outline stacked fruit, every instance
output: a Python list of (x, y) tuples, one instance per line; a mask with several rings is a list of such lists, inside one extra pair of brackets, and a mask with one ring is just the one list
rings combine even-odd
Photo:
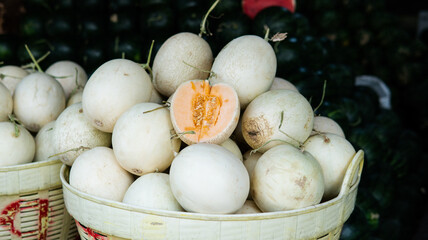
[[(264, 37), (266, 32), (265, 25), (269, 28), (270, 36), (278, 32), (287, 32), (287, 39), (270, 43), (277, 60), (276, 76), (286, 79), (294, 85), (297, 91), (305, 97), (317, 115), (326, 116), (340, 124), (344, 134), (356, 149), (364, 149), (366, 161), (355, 212), (344, 228), (342, 238), (349, 239), (368, 237), (396, 239), (413, 234), (417, 218), (410, 217), (415, 213), (418, 217), (420, 203), (426, 196), (426, 177), (421, 173), (427, 162), (427, 154), (421, 150), (420, 132), (426, 133), (426, 99), (424, 94), (426, 73), (423, 64), (427, 62), (427, 46), (402, 28), (397, 27), (397, 19), (386, 7), (385, 1), (298, 1), (295, 13), (280, 7), (269, 7), (260, 12), (253, 19), (243, 13), (240, 0), (223, 0), (216, 6), (208, 19), (207, 32), (213, 34), (201, 37), (209, 43), (213, 56), (217, 57), (223, 47), (232, 40), (247, 34)], [(104, 1), (59, 1), (28, 0), (21, 2), (27, 11), (21, 19), (18, 36), (2, 35), (0, 39), (0, 60), (7, 64), (24, 65), (31, 62), (23, 43), (27, 43), (37, 60), (50, 50), (50, 55), (40, 62), (41, 68), (46, 69), (58, 60), (72, 60), (82, 65), (90, 76), (102, 64), (113, 58), (125, 58), (139, 64), (147, 59), (151, 41), (155, 40), (151, 56), (156, 56), (159, 49), (170, 36), (185, 31), (199, 33), (200, 22), (209, 6), (208, 2), (199, 0), (183, 1), (153, 0), (149, 1), (111, 0), (106, 5)], [(392, 94), (390, 107), (380, 104), (379, 93), (367, 86), (356, 86), (355, 79), (359, 75), (374, 75), (383, 80), (389, 88)], [(188, 69), (210, 70), (205, 66), (188, 61)], [(153, 99), (164, 100), (171, 94), (159, 89), (163, 96), (155, 95)], [(159, 80), (153, 75), (154, 85)], [(80, 146), (73, 152), (79, 152)], [(214, 81), (215, 74), (210, 79)]]
[[(52, 133), (65, 131), (72, 125), (58, 122), (66, 112), (71, 111), (92, 127), (111, 136), (112, 149), (107, 146), (92, 147), (78, 140), (87, 139), (73, 128), (74, 135), (63, 133), (64, 142), (58, 139), (52, 142), (57, 146), (62, 142), (79, 144), (60, 149), (54, 146), (60, 159), (66, 164), (71, 166), (70, 184), (83, 192), (108, 199), (145, 207), (168, 210), (229, 214), (239, 212), (249, 197), (254, 200), (257, 212), (266, 212), (296, 209), (316, 204), (337, 197), (347, 167), (355, 154), (355, 149), (344, 137), (324, 131), (326, 124), (319, 123), (314, 131), (315, 116), (310, 103), (295, 89), (271, 89), (276, 70), (275, 53), (268, 40), (254, 35), (246, 35), (233, 39), (219, 52), (214, 60), (210, 46), (203, 38), (193, 33), (183, 32), (169, 37), (156, 54), (153, 65), (147, 72), (138, 63), (125, 59), (113, 59), (99, 66), (89, 79), (83, 90), (82, 102), (69, 107), (59, 117)], [(245, 165), (244, 151), (261, 152), (252, 169)], [(161, 189), (169, 196), (163, 201), (157, 200), (158, 194), (144, 189)], [(230, 137), (243, 138), (245, 142), (234, 142)], [(166, 106), (159, 103), (168, 98)], [(336, 123), (336, 131), (342, 131)], [(231, 152), (228, 146), (234, 146)], [(279, 79), (280, 84), (286, 80)]]
[[(285, 34), (266, 34), (265, 39), (255, 35), (239, 36), (227, 43), (214, 58), (210, 45), (201, 37), (204, 32), (202, 27), (200, 34), (181, 32), (168, 37), (156, 53), (153, 63), (143, 65), (125, 58), (116, 58), (99, 65), (89, 79), (79, 65), (69, 61), (55, 62), (44, 72), (28, 47), (26, 49), (37, 69), (20, 79), (11, 74), (3, 74), (17, 81), (13, 95), (13, 108), (4, 114), (10, 117), (15, 114), (20, 122), (8, 123), (8, 129), (1, 137), (18, 138), (28, 129), (42, 139), (35, 147), (45, 159), (57, 158), (70, 167), (70, 185), (84, 192), (103, 198), (151, 208), (204, 213), (230, 214), (241, 211), (247, 201), (253, 208), (251, 212), (268, 212), (297, 209), (313, 205), (338, 197), (346, 170), (357, 151), (345, 137), (339, 125), (329, 118), (316, 116), (310, 102), (288, 81), (275, 77), (277, 66), (275, 51), (270, 42), (283, 41)], [(28, 148), (19, 146), (2, 149), (2, 159), (11, 159), (14, 152)], [(81, 92), (81, 101), (65, 103)], [(160, 190), (168, 196), (158, 200)], [(20, 130), (21, 135), (13, 135), (15, 129)], [(251, 158), (253, 163), (245, 164)], [(16, 162), (8, 165), (24, 163)]]
[(54, 122), (67, 106), (78, 100), (80, 94), (87, 80), (87, 76), (85, 71), (81, 66), (74, 62), (70, 61), (59, 61), (53, 64), (44, 72), (38, 64), (36, 60), (34, 62), (37, 70), (27, 70), (15, 65), (9, 65), (0, 67), (0, 72), (2, 76), (0, 83), (1, 98), (0, 112), (1, 136), (0, 167), (11, 166), (33, 162), (44, 161), (57, 158), (51, 158), (55, 151), (52, 147), (52, 143), (50, 139)]

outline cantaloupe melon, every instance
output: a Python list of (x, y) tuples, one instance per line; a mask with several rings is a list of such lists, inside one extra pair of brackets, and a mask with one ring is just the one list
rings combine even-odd
[(216, 144), (220, 144), (225, 141), (230, 137), (237, 125), (239, 119), (240, 109), (239, 100), (236, 92), (230, 85), (223, 83), (216, 84), (211, 87), (207, 80), (192, 80), (181, 84), (174, 94), (171, 100), (170, 113), (174, 129), (180, 137), (182, 141), (189, 145), (196, 143), (203, 142)]

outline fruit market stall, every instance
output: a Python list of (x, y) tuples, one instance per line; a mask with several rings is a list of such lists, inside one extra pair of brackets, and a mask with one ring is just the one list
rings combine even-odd
[(249, 0), (191, 1), (177, 0), (4, 0), (0, 5), (0, 239), (60, 238), (73, 239), (79, 234), (82, 239), (146, 238), (151, 239), (193, 238), (226, 239), (411, 239), (419, 236), (428, 200), (428, 153), (423, 144), (427, 130), (428, 48), (426, 4), (409, 3), (409, 10), (397, 9), (397, 1), (376, 0), (262, 1)]

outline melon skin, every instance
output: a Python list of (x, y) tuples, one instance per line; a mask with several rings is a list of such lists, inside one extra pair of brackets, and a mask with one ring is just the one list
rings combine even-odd
[(76, 103), (78, 103), (82, 101), (83, 90), (79, 90), (73, 93), (74, 92), (72, 92), (67, 102), (66, 108), (67, 107), (68, 107)]
[(254, 99), (259, 95), (269, 90), (273, 82), (276, 73), (277, 63), (275, 52), (269, 43), (261, 37), (253, 35), (245, 35), (240, 37), (236, 38), (231, 41), (219, 52), (214, 61), (211, 70), (214, 74), (210, 79), (211, 84), (222, 83), (227, 83), (234, 87), (237, 92), (242, 110)]
[(20, 125), (16, 125), (20, 133), (16, 134), (15, 129), (15, 125), (10, 122), (0, 122), (0, 167), (18, 165), (28, 163), (32, 161), (34, 157), (35, 153), (35, 141), (33, 137), (29, 131)]
[(76, 159), (70, 171), (69, 181), (71, 186), (85, 193), (98, 197), (109, 200), (121, 202), (127, 190), (134, 180), (134, 176), (122, 168), (118, 163), (112, 149), (107, 147), (96, 147), (84, 152)]
[(297, 147), (301, 145), (310, 135), (313, 129), (314, 115), (312, 108), (310, 104), (303, 95), (292, 90), (281, 89), (279, 90), (273, 90), (263, 93), (252, 101), (245, 110), (242, 116), (242, 133), (245, 140), (251, 148), (256, 149), (262, 153), (273, 147), (284, 143), (285, 142)]
[(180, 205), (175, 198), (171, 190), (169, 179), (169, 175), (165, 173), (148, 173), (136, 179), (131, 185), (128, 189), (123, 199), (123, 202), (132, 205), (153, 209), (157, 209), (175, 211), (184, 211)]
[(151, 102), (155, 103), (162, 104), (164, 100), (163, 99), (163, 98), (159, 92), (154, 88), (152, 90), (151, 96), (149, 100), (149, 102)]
[(172, 191), (175, 197), (180, 204), (186, 211), (193, 212), (211, 214), (225, 214), (234, 213), (243, 206), (248, 195), (250, 184), (248, 174), (245, 167), (239, 158), (226, 149), (216, 144), (198, 143), (186, 147), (177, 155), (172, 164), (170, 170), (170, 182)]
[(65, 108), (66, 103), (64, 91), (60, 83), (45, 73), (35, 72), (24, 77), (16, 86), (13, 97), (14, 107), (13, 111), (16, 116), (29, 131), (37, 133), (44, 125), (56, 119)]
[(321, 133), (332, 133), (340, 136), (345, 137), (344, 131), (338, 123), (332, 119), (328, 117), (322, 116), (315, 116), (314, 119), (314, 123), (313, 130), (311, 134), (311, 135), (315, 135)]
[(132, 107), (121, 115), (114, 128), (112, 136), (112, 143), (115, 154), (120, 165), (125, 169), (131, 173), (139, 176), (156, 171), (161, 172), (168, 168), (181, 147), (181, 140), (178, 138), (174, 138), (174, 134), (173, 127), (171, 122), (169, 110), (161, 105), (156, 103), (145, 102), (137, 104)]
[(40, 129), (35, 138), (36, 147), (35, 156), (33, 161), (35, 162), (44, 161), (55, 159), (57, 159), (54, 157), (55, 151), (54, 146), (52, 138), (53, 134), (53, 129), (55, 125), (55, 121), (53, 121), (46, 124)]
[(251, 178), (251, 196), (258, 207), (264, 212), (284, 211), (302, 208), (320, 203), (324, 192), (324, 177), (322, 169), (317, 160), (309, 153), (303, 151), (289, 144), (283, 144), (274, 147), (267, 151), (258, 159)]
[(284, 89), (292, 90), (298, 92), (300, 92), (299, 91), (295, 85), (289, 81), (285, 79), (279, 77), (275, 77), (273, 82), (269, 90)]
[(225, 148), (233, 153), (242, 161), (244, 161), (242, 153), (239, 147), (236, 143), (236, 142), (229, 138), (219, 145)]
[(323, 170), (323, 173), (325, 177), (325, 192), (323, 197), (325, 201), (331, 199), (338, 195), (340, 191), (342, 183), (348, 167), (353, 158), (356, 153), (355, 149), (349, 141), (343, 137), (332, 133), (325, 133), (311, 136), (307, 140), (303, 145), (303, 149), (311, 154), (320, 164)]
[[(255, 153), (250, 152), (253, 150), (249, 150), (243, 154), (243, 161), (244, 165), (246, 168), (250, 178), (250, 182), (252, 177), (254, 169), (256, 165), (258, 160), (262, 155), (262, 153), (258, 152), (253, 152)], [(251, 200), (252, 199), (251, 192), (251, 188), (247, 199)]]
[(144, 69), (138, 64), (130, 60), (124, 59), (114, 59), (106, 62), (96, 69), (87, 82), (83, 91), (82, 100), (82, 104), (85, 115), (91, 124), (96, 128), (102, 131), (111, 133), (117, 120), (121, 114), (137, 103), (146, 102), (150, 100), (153, 88), (150, 77)]
[(64, 90), (66, 99), (68, 100), (73, 91), (79, 88), (83, 89), (88, 79), (88, 77), (84, 69), (78, 64), (72, 61), (66, 60), (61, 60), (63, 61), (58, 61), (54, 63), (47, 68), (45, 72), (53, 77), (60, 83)]
[(253, 200), (246, 200), (244, 204), (235, 214), (247, 214), (262, 213), (262, 212), (257, 206)]
[(207, 79), (210, 74), (204, 71), (210, 71), (213, 61), (213, 56), (212, 51), (208, 43), (204, 39), (193, 33), (187, 32), (182, 32), (174, 35), (167, 39), (162, 45), (155, 56), (152, 69), (153, 75), (153, 85), (158, 92), (167, 98), (172, 95), (179, 86), (184, 82), (196, 79)]
[(72, 166), (76, 158), (85, 151), (92, 148), (100, 146), (111, 147), (111, 133), (101, 131), (93, 126), (87, 119), (83, 110), (82, 103), (80, 102), (67, 107), (59, 116), (55, 122), (52, 135), (52, 144), (57, 158), (61, 160), (65, 165)]
[(13, 99), (11, 94), (9, 90), (0, 82), (0, 122), (6, 121), (9, 119), (9, 115), (12, 114), (13, 108)]
[(4, 75), (0, 78), (0, 82), (4, 84), (6, 88), (10, 91), (10, 92), (13, 97), (16, 86), (22, 79), (23, 78), (29, 74), (29, 73), (22, 68), (18, 66), (12, 65), (8, 65), (4, 66), (0, 66), (0, 74)]

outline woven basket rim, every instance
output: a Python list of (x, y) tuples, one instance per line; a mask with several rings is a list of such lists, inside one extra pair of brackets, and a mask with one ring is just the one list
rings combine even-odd
[(17, 165), (0, 167), (0, 173), (5, 172), (20, 171), (25, 169), (29, 169), (42, 167), (56, 164), (61, 163), (61, 160), (59, 159), (51, 159), (53, 160), (49, 160), (37, 162), (33, 162), (22, 164)]
[[(348, 195), (357, 190), (360, 181), (361, 173), (359, 173), (356, 181), (346, 193), (347, 194), (340, 194), (334, 198), (325, 202), (299, 209), (282, 211), (247, 214), (208, 214), (188, 212), (164, 210), (141, 207), (97, 197), (83, 192), (75, 188), (68, 183), (68, 179), (66, 179), (66, 175), (70, 169), (70, 166), (63, 164), (60, 171), (60, 178), (64, 189), (66, 189), (75, 195), (85, 200), (110, 207), (121, 209), (127, 211), (167, 217), (209, 221), (232, 221), (272, 219), (294, 216), (318, 211), (336, 204), (344, 200)], [(358, 157), (352, 161), (358, 165), (359, 165), (363, 158)], [(355, 169), (348, 169), (348, 175), (351, 170), (356, 171)]]

